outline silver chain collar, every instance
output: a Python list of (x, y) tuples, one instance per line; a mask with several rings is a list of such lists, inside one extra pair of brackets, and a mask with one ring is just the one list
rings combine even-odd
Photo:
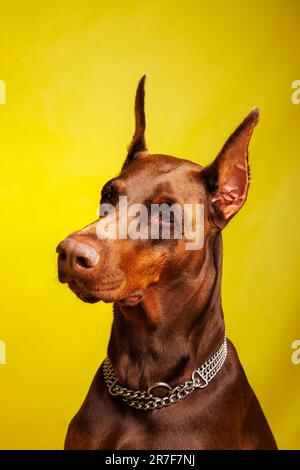
[[(139, 410), (149, 410), (160, 409), (175, 403), (191, 394), (195, 390), (205, 388), (208, 384), (217, 374), (225, 362), (227, 355), (227, 342), (225, 333), (223, 342), (217, 352), (197, 369), (192, 374), (191, 379), (184, 383), (173, 388), (165, 382), (158, 382), (148, 387), (147, 391), (136, 391), (123, 387), (117, 383), (118, 379), (115, 371), (108, 357), (103, 361), (103, 375), (110, 394), (113, 396), (120, 396), (127, 405)], [(152, 392), (154, 388), (167, 388), (167, 395), (163, 397), (155, 396)]]

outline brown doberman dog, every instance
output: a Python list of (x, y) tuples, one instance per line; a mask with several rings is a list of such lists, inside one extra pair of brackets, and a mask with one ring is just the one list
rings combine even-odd
[[(82, 301), (94, 303), (101, 300), (114, 303), (114, 317), (108, 349), (108, 357), (99, 368), (83, 405), (70, 424), (65, 443), (67, 449), (276, 449), (276, 443), (257, 399), (248, 382), (234, 346), (226, 337), (221, 301), (222, 250), (221, 230), (246, 201), (249, 183), (248, 145), (259, 116), (258, 109), (253, 109), (230, 137), (214, 161), (206, 167), (169, 155), (149, 154), (145, 141), (144, 84), (145, 76), (138, 84), (135, 104), (136, 130), (120, 175), (106, 183), (102, 191), (101, 204), (109, 203), (118, 208), (120, 194), (127, 197), (128, 205), (136, 203), (197, 204), (204, 204), (204, 243), (200, 250), (186, 250), (184, 237), (164, 239), (100, 238), (97, 234), (97, 221), (72, 234), (57, 246), (59, 280), (67, 284)], [(162, 218), (159, 223), (166, 223)]]

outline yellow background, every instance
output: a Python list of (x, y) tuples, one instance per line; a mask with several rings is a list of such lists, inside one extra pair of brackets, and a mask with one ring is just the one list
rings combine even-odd
[(300, 106), (291, 103), (291, 83), (300, 77), (300, 4), (298, 0), (272, 1), (120, 1), (1, 1), (0, 32), (0, 79), (7, 83), (7, 104), (0, 106), (0, 177), (1, 257), (0, 280), (1, 296), (0, 339), (7, 343), (7, 365), (0, 365), (0, 448), (5, 449), (62, 448), (67, 424), (82, 402), (95, 372), (105, 354), (111, 323), (111, 305), (82, 303), (56, 279), (56, 244), (70, 232), (94, 220), (101, 186), (118, 172), (133, 131), (133, 99), (138, 79), (147, 72), (147, 139), (151, 151), (168, 153), (206, 164), (215, 156), (229, 134), (255, 104), (261, 106), (262, 118), (252, 140), (250, 156), (252, 179), (248, 202), (224, 233), (225, 254), (224, 259), (223, 302), (228, 334), (237, 347), (243, 364), (270, 423), (280, 448), (300, 448), (299, 397), (300, 367), (291, 363), (291, 342), (300, 337), (299, 302), (299, 232)]

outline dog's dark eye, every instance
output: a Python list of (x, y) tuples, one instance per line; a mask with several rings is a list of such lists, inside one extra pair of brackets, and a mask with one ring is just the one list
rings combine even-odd
[(165, 207), (168, 207), (168, 209), (160, 211), (159, 216), (159, 221), (162, 223), (168, 223), (173, 224), (174, 222), (174, 212), (169, 210), (172, 205), (172, 203), (164, 202)]
[(105, 192), (103, 196), (106, 200), (111, 201), (113, 200), (114, 196), (114, 192), (112, 188), (109, 189)]
[(165, 216), (165, 218), (161, 212), (159, 216), (159, 221), (162, 223), (168, 223), (173, 224), (174, 222), (174, 215), (172, 212), (168, 215)]
[(105, 202), (110, 203), (114, 202), (116, 195), (116, 191), (113, 185), (107, 185), (102, 189), (101, 196), (101, 202)]

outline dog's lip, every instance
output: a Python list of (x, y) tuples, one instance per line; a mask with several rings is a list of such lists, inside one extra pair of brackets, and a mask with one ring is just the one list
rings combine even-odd
[(75, 291), (75, 293), (79, 299), (87, 303), (96, 303), (100, 301), (101, 299), (95, 296), (86, 295), (77, 293)]
[(79, 284), (76, 281), (72, 280), (68, 282), (69, 289), (70, 288), (80, 300), (91, 303), (95, 303), (101, 300), (111, 302), (117, 302), (120, 297), (116, 295), (122, 285), (122, 282), (117, 284), (115, 283), (111, 283), (110, 287), (103, 288), (99, 287), (92, 289), (87, 288)]
[(115, 282), (111, 283), (109, 287), (105, 287), (109, 285), (108, 282), (103, 289), (102, 286), (98, 286), (94, 289), (90, 289), (83, 286), (74, 280), (70, 280), (68, 283), (69, 288), (73, 291), (78, 298), (83, 301), (89, 303), (95, 303), (100, 301), (109, 302), (117, 302), (121, 304), (121, 305), (133, 307), (141, 302), (143, 298), (143, 293), (140, 291), (135, 291), (124, 296), (124, 293), (122, 296), (122, 288), (123, 282), (116, 284)]
[(122, 305), (129, 306), (134, 306), (141, 302), (143, 298), (143, 296), (142, 292), (135, 292), (131, 294), (122, 299), (121, 299), (119, 303)]

